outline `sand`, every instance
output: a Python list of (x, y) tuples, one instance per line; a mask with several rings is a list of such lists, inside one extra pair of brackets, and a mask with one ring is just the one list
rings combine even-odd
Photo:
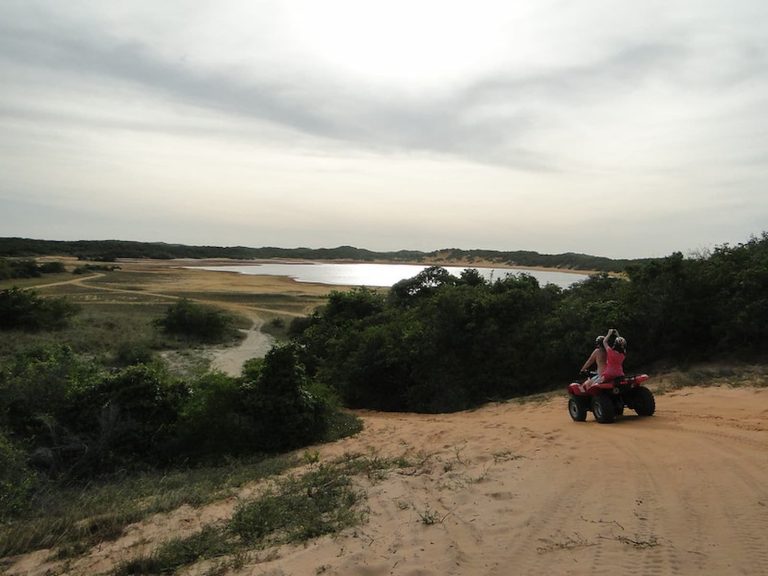
[[(629, 415), (610, 425), (571, 422), (567, 412), (565, 394), (526, 404), (502, 403), (450, 415), (360, 413), (366, 429), (355, 437), (316, 447), (322, 463), (347, 453), (408, 457), (416, 466), (390, 470), (383, 479), (357, 478), (367, 495), (368, 519), (363, 526), (301, 545), (254, 551), (234, 574), (374, 576), (520, 575), (681, 575), (768, 574), (768, 424), (768, 388), (683, 388), (657, 397), (657, 414), (647, 419)], [(108, 571), (121, 560), (152, 548), (171, 536), (191, 534), (206, 523), (229, 516), (237, 500), (231, 499), (197, 510), (188, 507), (133, 525), (115, 542), (102, 544), (68, 565), (45, 562), (41, 553), (19, 557), (7, 573), (38, 575), (47, 573), (90, 574)], [(201, 575), (211, 564), (203, 564), (184, 573)]]
[(236, 346), (214, 349), (211, 368), (236, 377), (241, 375), (243, 367), (246, 361), (253, 358), (264, 358), (275, 343), (275, 338), (261, 331), (263, 321), (257, 315), (250, 315), (254, 323), (249, 330), (241, 330), (245, 338)]

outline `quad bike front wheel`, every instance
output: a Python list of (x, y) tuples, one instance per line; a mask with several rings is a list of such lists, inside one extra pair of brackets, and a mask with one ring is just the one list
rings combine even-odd
[(643, 386), (638, 386), (635, 390), (635, 395), (633, 403), (634, 409), (639, 416), (650, 416), (654, 414), (655, 410), (655, 399), (652, 392), (647, 388)]
[(586, 420), (588, 408), (588, 401), (586, 398), (582, 398), (571, 396), (569, 399), (568, 406), (569, 414), (574, 421), (581, 422)]
[(610, 423), (614, 422), (616, 415), (616, 409), (611, 397), (604, 394), (599, 395), (594, 397), (592, 401), (592, 410), (596, 420), (600, 423)]

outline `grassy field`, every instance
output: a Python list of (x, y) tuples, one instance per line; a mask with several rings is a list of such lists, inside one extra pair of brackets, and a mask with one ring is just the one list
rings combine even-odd
[[(285, 339), (290, 322), (293, 318), (306, 315), (323, 303), (330, 288), (326, 286), (300, 285), (285, 278), (263, 278), (206, 271), (178, 267), (174, 262), (120, 262), (121, 269), (76, 275), (70, 273), (0, 282), (0, 290), (14, 286), (33, 289), (42, 296), (62, 297), (79, 306), (79, 311), (67, 328), (57, 331), (32, 333), (14, 330), (0, 332), (0, 358), (8, 357), (37, 345), (66, 344), (79, 353), (86, 354), (108, 364), (121, 354), (136, 350), (147, 350), (155, 353), (174, 352), (174, 366), (182, 372), (197, 372), (208, 367), (204, 355), (199, 354), (195, 343), (168, 336), (152, 324), (162, 317), (168, 306), (182, 297), (220, 309), (233, 316), (235, 328), (248, 329), (258, 320), (265, 331), (280, 340)], [(78, 262), (67, 262), (68, 269), (73, 269)]]

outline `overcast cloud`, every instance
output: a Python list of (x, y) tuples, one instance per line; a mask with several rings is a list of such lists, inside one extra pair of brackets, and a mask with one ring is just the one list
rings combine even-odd
[(453, 247), (588, 253), (616, 257), (658, 256), (744, 241), (768, 228), (768, 130), (768, 38), (762, 29), (768, 10), (762, 1), (626, 2), (622, 1), (460, 2), (275, 1), (55, 2), (0, 0), (0, 235), (56, 239), (124, 239), (222, 245), (327, 247), (346, 244), (381, 250)]

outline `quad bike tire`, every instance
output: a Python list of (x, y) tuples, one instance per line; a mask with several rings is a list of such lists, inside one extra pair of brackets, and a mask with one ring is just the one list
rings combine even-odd
[(654, 414), (655, 410), (655, 399), (652, 392), (647, 388), (643, 386), (638, 386), (635, 391), (633, 402), (633, 408), (639, 416), (650, 416)]
[(613, 423), (616, 417), (616, 411), (615, 406), (611, 397), (605, 394), (601, 394), (592, 398), (592, 410), (596, 420), (600, 423)]
[(572, 396), (569, 398), (568, 407), (569, 413), (572, 419), (577, 422), (582, 422), (586, 420), (589, 404), (587, 399)]

